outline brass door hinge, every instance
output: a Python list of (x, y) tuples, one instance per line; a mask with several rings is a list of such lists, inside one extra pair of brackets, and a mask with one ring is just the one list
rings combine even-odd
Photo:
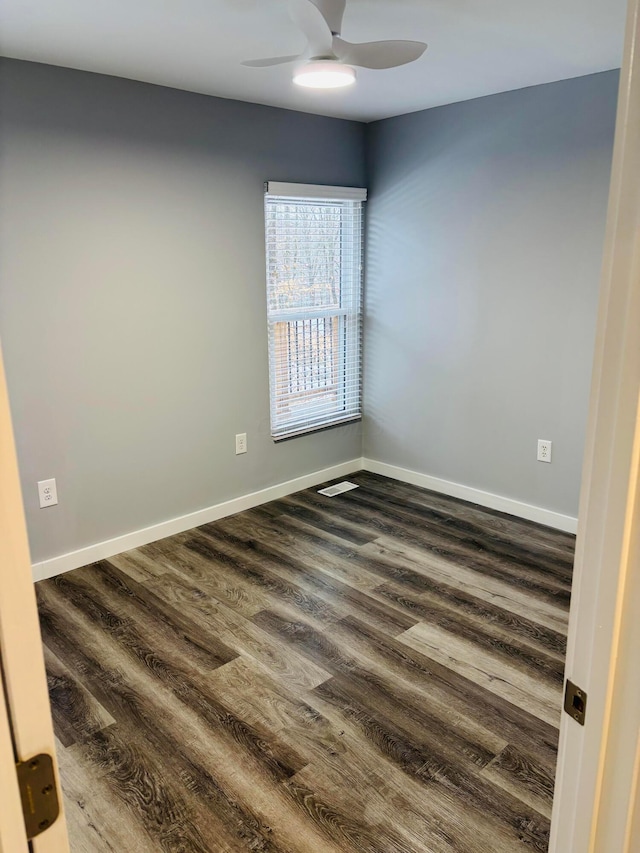
[(60, 811), (53, 761), (51, 756), (43, 753), (18, 763), (16, 767), (27, 837), (30, 840), (43, 832), (55, 822)]
[(568, 714), (580, 724), (584, 726), (585, 722), (587, 700), (587, 696), (586, 692), (580, 689), (569, 680), (567, 680), (566, 685), (564, 705), (564, 711)]

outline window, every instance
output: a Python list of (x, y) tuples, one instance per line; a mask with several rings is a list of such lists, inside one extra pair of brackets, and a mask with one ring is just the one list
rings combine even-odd
[(271, 424), (272, 437), (277, 440), (361, 418), (361, 376), (363, 202), (366, 198), (366, 190), (269, 182), (266, 188), (265, 204)]

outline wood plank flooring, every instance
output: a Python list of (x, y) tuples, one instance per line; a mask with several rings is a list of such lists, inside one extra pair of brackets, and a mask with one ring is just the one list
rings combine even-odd
[(332, 499), (309, 490), (37, 584), (46, 662), (73, 853), (254, 853), (512, 853), (547, 850), (556, 756), (574, 542), (572, 536), (362, 471), (350, 478), (361, 487)]

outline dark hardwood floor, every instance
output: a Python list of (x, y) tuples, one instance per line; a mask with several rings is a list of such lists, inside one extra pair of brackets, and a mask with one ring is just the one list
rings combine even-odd
[(574, 542), (572, 536), (368, 473), (349, 477), (361, 487), (331, 499), (312, 489), (38, 584), (37, 590), (64, 793), (73, 853), (242, 853), (512, 853), (547, 850), (556, 755)]

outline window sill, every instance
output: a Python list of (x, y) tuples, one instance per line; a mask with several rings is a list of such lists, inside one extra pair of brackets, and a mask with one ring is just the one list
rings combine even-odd
[(350, 423), (354, 423), (362, 420), (362, 414), (346, 416), (341, 419), (336, 419), (329, 422), (325, 422), (312, 426), (307, 426), (279, 435), (272, 435), (273, 443), (278, 443), (313, 433), (327, 430), (346, 425)]

